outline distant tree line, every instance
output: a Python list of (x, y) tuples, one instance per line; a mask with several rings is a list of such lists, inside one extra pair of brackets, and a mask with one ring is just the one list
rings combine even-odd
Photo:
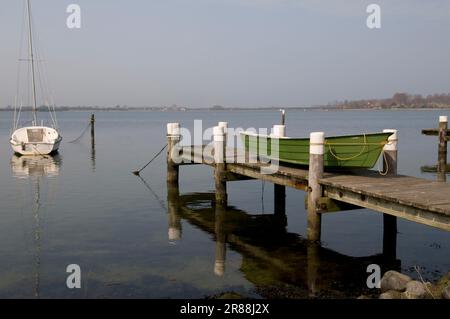
[(344, 109), (379, 109), (402, 108), (450, 108), (450, 93), (446, 94), (436, 94), (424, 96), (419, 94), (395, 93), (391, 98), (379, 99), (370, 99), (347, 101), (349, 100), (341, 101), (337, 101), (329, 104), (328, 107), (332, 106), (332, 107)]

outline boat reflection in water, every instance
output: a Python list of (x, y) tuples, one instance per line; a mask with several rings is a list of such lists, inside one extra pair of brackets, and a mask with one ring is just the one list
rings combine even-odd
[(62, 161), (60, 155), (56, 154), (52, 156), (51, 155), (23, 156), (13, 155), (10, 162), (13, 176), (19, 179), (30, 179), (34, 191), (33, 198), (32, 214), (34, 221), (33, 229), (34, 247), (34, 266), (35, 270), (34, 281), (34, 294), (38, 299), (40, 296), (40, 290), (41, 282), (40, 278), (41, 268), (41, 252), (42, 248), (41, 241), (41, 224), (40, 211), (42, 203), (41, 196), (41, 180), (47, 177), (54, 177), (60, 174), (59, 173)]
[(226, 271), (226, 260), (227, 248), (240, 254), (242, 258), (240, 269), (246, 279), (254, 285), (256, 293), (265, 298), (352, 298), (364, 294), (377, 293), (367, 288), (367, 265), (378, 264), (383, 269), (400, 269), (400, 262), (396, 257), (380, 254), (364, 257), (354, 257), (345, 255), (306, 240), (299, 235), (286, 231), (286, 217), (279, 214), (264, 214), (252, 215), (232, 207), (226, 207), (214, 204), (214, 193), (200, 193), (180, 195), (177, 187), (169, 187), (168, 195), (169, 240), (182, 240), (181, 220), (185, 220), (197, 228), (211, 235), (215, 240), (215, 259), (211, 271), (222, 277)]
[(59, 153), (52, 156), (48, 155), (36, 156), (22, 156), (14, 155), (11, 159), (11, 166), (12, 172), (14, 177), (19, 178), (37, 177), (41, 177), (46, 176), (51, 177), (59, 175), (60, 168), (62, 161)]

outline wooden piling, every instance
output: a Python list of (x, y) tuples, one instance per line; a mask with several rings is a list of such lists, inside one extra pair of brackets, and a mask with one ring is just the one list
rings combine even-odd
[(177, 145), (181, 139), (180, 130), (180, 123), (168, 123), (167, 126), (167, 182), (171, 184), (174, 187), (178, 187), (179, 183), (179, 163), (175, 160), (177, 155)]
[(438, 160), (437, 171), (438, 181), (442, 182), (446, 182), (447, 155), (447, 138), (448, 120), (448, 116), (439, 116), (439, 137), (438, 156)]
[(168, 220), (168, 239), (171, 241), (176, 241), (181, 239), (182, 229), (180, 211), (179, 187), (168, 181), (167, 185)]
[(95, 149), (95, 115), (93, 114), (91, 114), (90, 122), (91, 130), (91, 154), (92, 168), (95, 169), (96, 150)]
[[(383, 214), (383, 255), (389, 259), (396, 259), (397, 235), (397, 217), (387, 214)], [(398, 157), (398, 149), (397, 145), (398, 141), (398, 135), (397, 130), (393, 129), (386, 129), (382, 131), (388, 133), (393, 133), (388, 140), (388, 144), (385, 145), (383, 149), (383, 172), (388, 176), (393, 176), (397, 175)]]
[[(286, 212), (285, 210), (286, 192), (286, 188), (284, 185), (274, 184), (274, 213), (281, 216), (284, 216)], [(284, 124), (278, 125), (274, 125), (272, 129), (272, 133), (271, 135), (275, 137), (285, 137), (284, 113), (284, 110), (280, 110), (282, 111), (282, 123)]]
[(318, 202), (322, 195), (322, 186), (318, 183), (323, 176), (324, 166), (324, 132), (314, 132), (310, 134), (310, 156), (309, 161), (308, 184), (308, 208), (307, 215), (308, 213), (307, 221), (307, 239), (311, 241), (320, 241), (321, 235), (321, 216), (319, 212)]
[(95, 143), (94, 140), (95, 142), (95, 115), (93, 114), (91, 114), (90, 122), (91, 130), (91, 137), (92, 145), (96, 144)]
[(217, 126), (213, 128), (214, 150), (214, 167), (215, 187), (216, 191), (215, 196), (216, 200), (216, 204), (227, 205), (227, 187), (225, 178), (226, 172), (225, 154), (226, 150), (225, 137), (225, 130), (223, 126)]
[(315, 242), (309, 242), (307, 245), (307, 253), (306, 258), (307, 256), (306, 274), (307, 282), (308, 294), (310, 298), (316, 298), (319, 291), (318, 283), (318, 279), (320, 276), (319, 271), (320, 263), (320, 259), (319, 255), (320, 247), (319, 243)]

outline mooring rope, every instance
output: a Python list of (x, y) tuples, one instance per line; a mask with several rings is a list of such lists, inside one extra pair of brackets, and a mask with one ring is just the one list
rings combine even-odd
[(383, 162), (384, 162), (386, 166), (386, 169), (383, 173), (383, 171), (380, 167), (380, 163), (378, 166), (378, 173), (383, 176), (386, 176), (388, 174), (389, 170), (389, 165), (388, 161), (386, 157), (386, 154), (383, 150), (382, 154), (383, 158)]
[[(333, 143), (325, 140), (325, 144), (328, 145), (329, 151), (332, 156), (341, 161), (348, 161), (357, 158), (363, 154), (365, 152), (369, 145), (379, 146), (380, 147), (384, 147), (387, 143), (388, 142), (372, 143), (368, 143), (367, 140), (366, 134), (364, 134), (364, 142), (362, 143), (342, 143), (336, 142), (338, 143)], [(362, 147), (361, 151), (357, 154), (347, 158), (341, 157), (336, 154), (335, 153), (332, 148), (332, 146), (360, 146), (358, 145), (362, 146)]]
[(84, 129), (79, 137), (73, 140), (68, 142), (69, 143), (74, 143), (80, 140), (85, 134), (92, 124), (90, 121), (85, 129)]
[(166, 143), (163, 148), (146, 164), (141, 168), (141, 169), (131, 172), (135, 175), (139, 176), (140, 172), (143, 170), (159, 156), (164, 150), (168, 145)]

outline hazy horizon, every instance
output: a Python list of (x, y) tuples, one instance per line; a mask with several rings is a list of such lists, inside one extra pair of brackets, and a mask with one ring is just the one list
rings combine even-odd
[[(123, 0), (82, 0), (60, 1), (41, 0), (32, 2), (34, 18), (41, 48), (45, 53), (45, 62), (56, 104), (72, 106), (84, 105), (105, 106), (126, 105), (130, 107), (173, 105), (192, 107), (209, 107), (216, 105), (231, 107), (300, 107), (326, 104), (333, 101), (391, 97), (396, 91), (424, 95), (450, 92), (450, 44), (447, 40), (450, 33), (450, 0), (438, 0), (426, 2), (417, 0), (381, 1), (336, 0), (332, 2), (307, 0), (154, 0), (150, 1), (136, 0), (130, 4)], [(0, 107), (13, 105), (16, 92), (16, 74), (24, 1), (3, 0), (0, 7), (0, 69)], [(381, 29), (373, 30), (366, 27), (366, 8), (371, 2), (381, 5)], [(68, 29), (66, 8), (71, 2), (81, 6), (82, 29)]]

